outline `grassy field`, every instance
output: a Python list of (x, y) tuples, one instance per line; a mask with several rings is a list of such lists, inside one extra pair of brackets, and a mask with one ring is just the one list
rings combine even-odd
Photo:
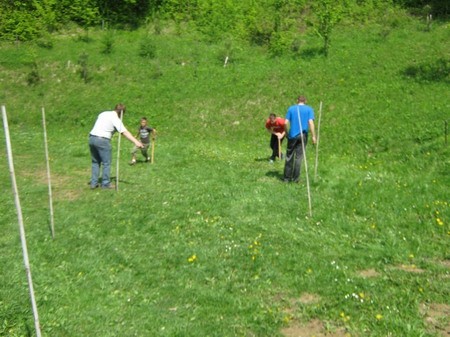
[[(429, 32), (422, 21), (404, 20), (390, 26), (340, 27), (335, 30), (328, 59), (320, 55), (321, 41), (314, 35), (304, 34), (298, 53), (277, 58), (268, 57), (264, 49), (228, 41), (209, 45), (193, 34), (177, 35), (168, 28), (156, 36), (150, 28), (131, 32), (78, 32), (52, 37), (52, 48), (31, 44), (2, 44), (0, 51), (0, 102), (6, 107), (35, 290), (43, 336), (289, 336), (417, 336), (444, 336), (449, 330), (450, 157), (444, 128), (449, 119), (449, 25), (436, 23)], [(155, 146), (155, 163), (129, 166), (131, 143), (122, 140), (119, 191), (89, 191), (90, 161), (86, 138), (99, 112), (113, 108), (118, 101), (128, 105), (124, 123), (134, 134), (141, 116), (148, 116), (150, 125), (159, 130)], [(34, 329), (6, 155), (0, 163), (1, 204), (0, 271), (0, 336), (32, 336)], [(269, 136), (263, 125), (270, 111), (283, 116), (298, 94), (306, 94), (317, 115), (322, 101), (318, 174), (314, 177), (316, 148), (309, 144), (307, 153), (313, 215), (309, 216), (305, 170), (300, 184), (281, 184), (282, 162), (269, 163)], [(46, 110), (55, 215), (56, 238), (52, 240), (49, 229), (49, 207), (41, 113), (42, 105)], [(105, 54), (106, 41), (112, 41), (112, 50)], [(5, 141), (0, 142), (1, 152), (6, 153)], [(113, 155), (118, 151), (115, 137)]]

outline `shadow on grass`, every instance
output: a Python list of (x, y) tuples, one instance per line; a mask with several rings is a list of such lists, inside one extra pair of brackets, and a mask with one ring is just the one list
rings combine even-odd
[(450, 83), (450, 59), (446, 58), (440, 58), (432, 61), (425, 62), (418, 64), (410, 65), (404, 69), (403, 74), (405, 77), (414, 79), (421, 82), (437, 82)]
[(278, 170), (270, 170), (272, 171), (268, 171), (265, 175), (270, 178), (274, 178), (278, 180), (282, 180), (284, 176), (282, 171)]
[(321, 47), (310, 47), (312, 48), (307, 48), (303, 49), (299, 52), (299, 56), (304, 59), (311, 59), (319, 56), (323, 56), (324, 54), (323, 48)]
[[(113, 183), (117, 182), (116, 181), (116, 177), (115, 176), (111, 176), (110, 178), (110, 182)], [(130, 184), (132, 184), (128, 181), (119, 179), (119, 183)], [(89, 182), (88, 180), (87, 185), (90, 185), (90, 181)], [(101, 183), (101, 179), (100, 177), (100, 182), (98, 183)]]

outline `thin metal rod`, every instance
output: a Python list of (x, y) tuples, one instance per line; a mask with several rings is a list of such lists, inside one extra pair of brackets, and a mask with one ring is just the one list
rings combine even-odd
[(312, 216), (312, 206), (310, 188), (308, 170), (306, 154), (306, 148), (304, 142), (303, 131), (300, 113), (299, 108), (297, 105), (298, 118), (299, 122), (302, 147), (303, 155), (304, 158), (305, 172), (307, 187), (308, 200), (309, 208), (309, 214), (311, 218)]
[(45, 153), (47, 170), (48, 190), (49, 201), (50, 217), (50, 222), (51, 234), (53, 239), (55, 238), (54, 217), (53, 205), (52, 190), (51, 180), (50, 165), (48, 148), (48, 144), (46, 126), (45, 110), (43, 106), (42, 109), (42, 119), (43, 127), (44, 139)]
[(21, 241), (23, 254), (24, 263), (29, 289), (34, 319), (35, 328), (37, 337), (41, 337), (41, 333), (39, 320), (38, 309), (36, 303), (31, 272), (29, 261), (25, 232), (22, 213), (15, 175), (14, 168), (12, 152), (6, 109), (3, 104), (1, 108), (5, 134), (7, 150), (8, 162), (14, 197), (17, 212), (19, 227)]
[[(121, 138), (121, 134), (119, 130), (118, 141), (117, 157), (116, 168), (116, 184), (115, 188), (117, 192), (119, 189), (119, 164), (120, 154)], [(120, 112), (120, 117), (121, 125), (123, 125), (123, 111)]]
[(318, 167), (319, 148), (320, 132), (320, 127), (322, 111), (322, 101), (320, 101), (319, 113), (318, 122), (317, 136), (316, 149), (316, 154), (314, 172), (314, 180), (316, 180)]

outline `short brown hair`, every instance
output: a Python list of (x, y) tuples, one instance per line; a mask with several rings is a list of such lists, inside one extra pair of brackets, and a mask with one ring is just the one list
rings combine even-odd
[(115, 107), (115, 111), (118, 113), (125, 113), (126, 109), (126, 106), (124, 104), (120, 103), (118, 103)]
[(297, 100), (299, 101), (297, 102), (305, 103), (306, 101), (306, 97), (302, 95), (299, 95)]

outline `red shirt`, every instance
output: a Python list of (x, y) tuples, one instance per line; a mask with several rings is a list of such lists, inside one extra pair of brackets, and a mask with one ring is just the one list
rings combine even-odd
[(276, 117), (274, 122), (272, 123), (269, 117), (267, 120), (265, 126), (268, 130), (271, 130), (277, 133), (281, 133), (285, 131), (285, 121), (283, 118), (277, 117)]

